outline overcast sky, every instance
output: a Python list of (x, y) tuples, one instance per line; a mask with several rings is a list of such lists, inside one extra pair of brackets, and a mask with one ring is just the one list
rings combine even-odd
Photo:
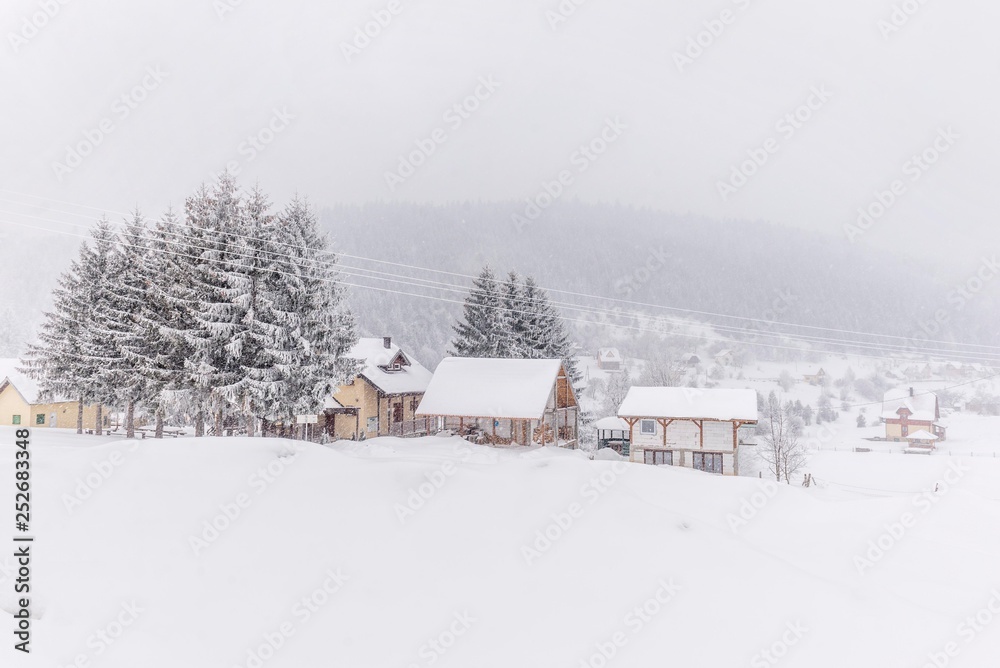
[[(137, 203), (155, 214), (231, 163), (244, 186), (259, 183), (281, 203), (297, 189), (319, 205), (387, 199), (427, 201), (535, 198), (563, 174), (562, 197), (627, 203), (722, 218), (763, 219), (845, 236), (860, 207), (887, 211), (855, 240), (923, 258), (943, 254), (958, 269), (975, 267), (984, 251), (998, 247), (996, 191), (1000, 150), (1000, 40), (995, 39), (1000, 5), (984, 0), (938, 2), (758, 0), (679, 2), (659, 0), (572, 1), (538, 0), (307, 2), (300, 0), (181, 0), (153, 5), (118, 0), (7, 0), (3, 17), (0, 183), (0, 218), (45, 226), (47, 222), (15, 215), (66, 216), (11, 203), (37, 201), (8, 191), (121, 211)], [(399, 165), (423, 144), (413, 175)], [(753, 154), (761, 164), (744, 164), (745, 183), (731, 174)], [(367, 45), (356, 32), (380, 16), (385, 27), (371, 23)], [(933, 164), (907, 162), (926, 151)], [(578, 152), (592, 142), (601, 155)]]

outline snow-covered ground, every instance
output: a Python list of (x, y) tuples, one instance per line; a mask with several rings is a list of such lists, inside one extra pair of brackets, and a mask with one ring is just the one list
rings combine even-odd
[[(33, 436), (33, 643), (30, 658), (14, 652), (6, 613), (2, 666), (286, 666), (290, 667), (533, 666), (980, 666), (995, 665), (1000, 638), (1000, 459), (819, 451), (809, 464), (818, 486), (775, 486), (753, 478), (726, 478), (680, 469), (591, 460), (576, 450), (498, 449), (470, 445), (456, 438), (381, 439), (323, 446), (271, 439), (192, 439), (128, 441), (35, 429)], [(14, 430), (0, 427), (0, 491), (13, 502)], [(0, 551), (0, 608), (13, 611), (11, 550)], [(984, 422), (980, 434), (999, 446)], [(12, 526), (10, 502), (2, 518)]]

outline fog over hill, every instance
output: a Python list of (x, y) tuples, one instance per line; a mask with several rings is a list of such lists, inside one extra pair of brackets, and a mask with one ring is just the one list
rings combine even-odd
[[(997, 335), (998, 305), (996, 286), (987, 284), (977, 293), (957, 291), (970, 277), (938, 270), (930, 262), (919, 262), (830, 237), (758, 221), (719, 221), (691, 215), (675, 215), (631, 207), (568, 202), (551, 208), (534, 222), (521, 226), (511, 218), (524, 207), (523, 202), (459, 203), (440, 206), (386, 203), (323, 210), (322, 218), (335, 239), (335, 247), (344, 253), (464, 274), (475, 274), (488, 262), (499, 274), (512, 270), (533, 275), (545, 287), (691, 310), (907, 337), (919, 345), (924, 338), (986, 343)], [(444, 354), (460, 305), (354, 287), (349, 296), (362, 329), (371, 334), (393, 334), (431, 364)], [(460, 277), (430, 274), (346, 257), (343, 264), (449, 282), (466, 289), (471, 281)], [(461, 301), (461, 294), (421, 289), (416, 285), (346, 276), (344, 280), (390, 290), (432, 295)], [(577, 338), (588, 349), (623, 335), (609, 327), (575, 327)], [(930, 323), (941, 309), (948, 319), (934, 335), (924, 334), (923, 324)], [(684, 314), (619, 304), (620, 308), (674, 317)], [(748, 322), (707, 318), (711, 322), (748, 327)], [(582, 303), (583, 299), (554, 294), (554, 299)], [(598, 302), (599, 308), (614, 309), (615, 302)], [(625, 332), (627, 340), (638, 338), (638, 332)], [(706, 342), (691, 340), (692, 349)]]

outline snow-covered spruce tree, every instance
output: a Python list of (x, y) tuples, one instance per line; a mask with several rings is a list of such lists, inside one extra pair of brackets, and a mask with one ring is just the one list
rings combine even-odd
[[(181, 223), (173, 212), (169, 210), (148, 230), (146, 243), (149, 251), (142, 256), (142, 274), (147, 277), (146, 306), (141, 312), (140, 327), (145, 331), (148, 360), (148, 395), (145, 400), (147, 408), (153, 411), (155, 418), (155, 438), (162, 438), (164, 418), (171, 407), (186, 398), (190, 400), (193, 396), (185, 377), (185, 366), (193, 351), (184, 334), (192, 328), (192, 316), (188, 308), (187, 294), (191, 280), (193, 250), (187, 242)], [(198, 415), (196, 402), (196, 435), (204, 436), (204, 414)]]
[(79, 261), (74, 260), (69, 269), (60, 276), (53, 294), (53, 310), (44, 314), (44, 320), (38, 331), (38, 343), (29, 345), (22, 361), (22, 370), (38, 382), (42, 395), (48, 398), (63, 396), (76, 398), (78, 402), (77, 423), (77, 433), (82, 435), (84, 404), (93, 401), (93, 385), (90, 379), (95, 369), (83, 355), (83, 327), (89, 316), (90, 306), (87, 301), (87, 294), (82, 285)]
[(97, 320), (97, 314), (102, 312), (113, 299), (115, 263), (114, 259), (116, 239), (111, 224), (106, 218), (102, 218), (91, 232), (91, 243), (82, 245), (79, 264), (80, 283), (87, 308), (81, 331), (81, 371), (90, 384), (90, 397), (97, 405), (95, 420), (95, 434), (103, 434), (103, 406), (114, 407), (117, 397), (113, 383), (101, 370), (111, 363), (116, 353), (109, 337)]
[(149, 252), (146, 222), (137, 210), (126, 223), (109, 258), (106, 280), (108, 288), (105, 296), (97, 303), (90, 323), (92, 352), (102, 362), (96, 374), (97, 383), (111, 403), (125, 408), (126, 437), (133, 438), (135, 433), (135, 411), (138, 404), (150, 402), (158, 391), (155, 365), (159, 347), (159, 332), (148, 316), (150, 284), (153, 277), (146, 274), (150, 267), (147, 258)]
[(243, 223), (243, 203), (234, 179), (226, 172), (211, 190), (204, 186), (185, 202), (184, 244), (192, 257), (187, 260), (188, 281), (179, 294), (191, 319), (183, 334), (185, 342), (191, 349), (191, 355), (185, 363), (185, 382), (202, 414), (210, 413), (213, 418), (215, 435), (222, 435), (226, 410), (230, 405), (220, 388), (233, 388), (240, 380), (239, 351), (233, 344), (245, 314), (234, 301), (232, 286), (235, 281), (233, 273), (242, 271), (239, 237), (245, 230)]
[(289, 418), (296, 414), (315, 414), (322, 410), (323, 400), (359, 371), (357, 361), (345, 356), (357, 340), (353, 316), (347, 307), (343, 288), (338, 283), (336, 256), (329, 252), (327, 240), (319, 231), (317, 218), (307, 202), (297, 197), (277, 216), (275, 230), (281, 243), (277, 249), (285, 256), (280, 264), (281, 272), (273, 275), (274, 284), (271, 288), (275, 312), (282, 315), (279, 341), (286, 352), (285, 391), (269, 414)]
[(452, 354), (459, 357), (477, 357), (490, 358), (505, 357), (509, 347), (509, 339), (503, 309), (503, 294), (495, 273), (487, 265), (473, 282), (473, 287), (465, 301), (462, 320), (454, 328), (456, 335), (452, 345)]
[(523, 310), (528, 312), (526, 329), (530, 332), (528, 339), (530, 347), (529, 356), (536, 358), (561, 358), (573, 386), (578, 386), (582, 378), (573, 355), (573, 347), (564, 323), (550, 302), (547, 293), (538, 286), (532, 277), (528, 276), (525, 280), (522, 292), (524, 303)]
[(187, 300), (194, 313), (184, 339), (194, 349), (187, 371), (188, 385), (196, 396), (204, 396), (212, 406), (218, 435), (221, 431), (226, 412), (243, 416), (248, 434), (255, 435), (260, 418), (287, 418), (298, 412), (319, 412), (323, 398), (355, 371), (354, 362), (343, 357), (356, 340), (352, 318), (345, 305), (332, 260), (325, 255), (325, 242), (318, 232), (316, 219), (305, 203), (297, 200), (278, 216), (272, 215), (266, 195), (259, 188), (243, 199), (237, 192), (235, 182), (227, 175), (210, 191), (204, 190), (188, 202), (188, 233), (197, 240), (190, 249), (196, 255)]
[(531, 314), (525, 307), (524, 288), (517, 272), (511, 271), (502, 286), (502, 309), (503, 329), (506, 333), (503, 349), (498, 356), (502, 357), (519, 358), (531, 357), (532, 343), (529, 336), (529, 319)]

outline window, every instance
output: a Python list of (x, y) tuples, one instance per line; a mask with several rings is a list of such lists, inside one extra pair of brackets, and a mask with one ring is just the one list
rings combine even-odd
[(36, 420), (35, 424), (38, 425), (44, 425), (45, 423), (45, 415), (43, 414), (36, 414)]
[(647, 419), (641, 420), (641, 434), (648, 435), (652, 435), (656, 433), (656, 424), (655, 420)]
[(15, 425), (20, 425), (21, 423), (21, 416), (19, 415), (13, 415), (12, 420), (12, 424)]
[(369, 417), (367, 420), (367, 432), (377, 432), (378, 426), (378, 417)]
[(723, 473), (723, 453), (695, 452), (693, 455), (693, 468), (699, 470), (711, 473), (719, 474)]
[(673, 465), (673, 451), (667, 450), (644, 450), (644, 463), (654, 465)]

